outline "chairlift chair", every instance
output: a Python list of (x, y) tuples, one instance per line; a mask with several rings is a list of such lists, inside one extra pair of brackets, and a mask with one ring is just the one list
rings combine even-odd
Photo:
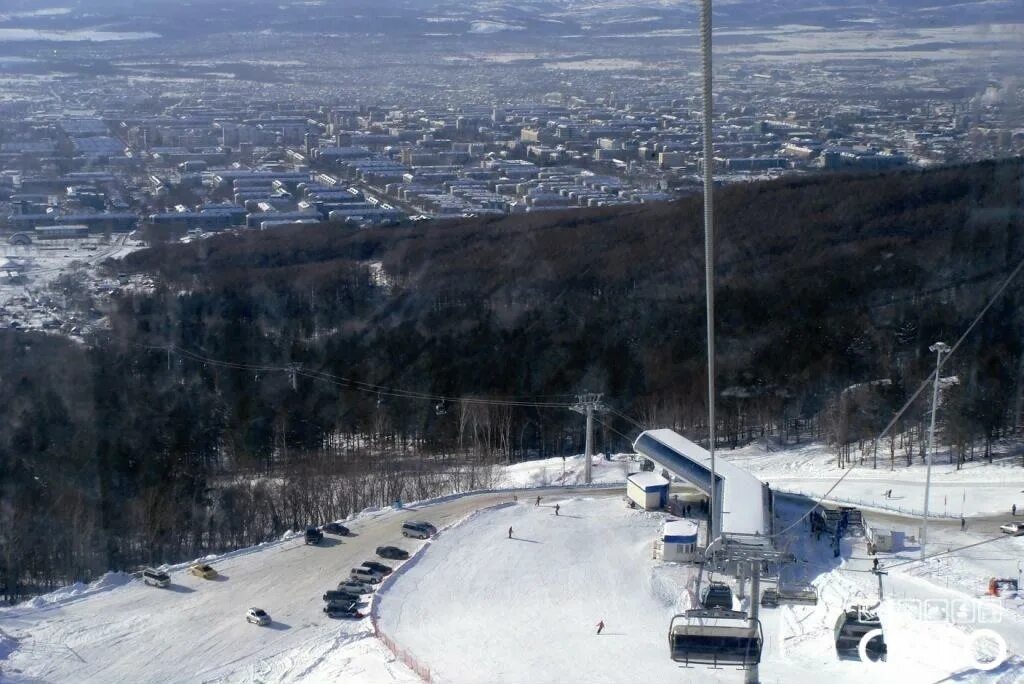
[(694, 609), (673, 617), (670, 624), (669, 635), (670, 654), (672, 659), (685, 665), (709, 665), (713, 667), (730, 666), (746, 669), (758, 664), (761, 659), (763, 640), (760, 620), (751, 620), (744, 611)]
[[(835, 626), (835, 643), (837, 655), (841, 659), (860, 659), (859, 646), (865, 635), (874, 630), (882, 628), (881, 622), (874, 607), (869, 607), (857, 605), (848, 607), (840, 615)], [(884, 639), (884, 633), (870, 639), (865, 648), (868, 658), (874, 661), (886, 660), (887, 654), (887, 646)]]
[(733, 603), (733, 596), (731, 588), (723, 582), (709, 581), (705, 586), (700, 593), (700, 599), (701, 607), (708, 610), (715, 609), (731, 610)]

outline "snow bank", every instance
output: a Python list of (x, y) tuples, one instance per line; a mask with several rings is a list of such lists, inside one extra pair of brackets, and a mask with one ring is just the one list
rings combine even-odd
[(111, 590), (124, 585), (131, 581), (133, 577), (130, 573), (120, 572), (108, 572), (88, 585), (80, 581), (44, 595), (37, 596), (18, 605), (34, 609), (41, 609), (83, 598), (102, 592)]
[[(530, 461), (502, 467), (498, 479), (498, 488), (530, 488), (556, 486), (575, 486), (584, 484), (585, 462), (583, 454), (564, 458), (558, 457)], [(592, 458), (592, 484), (624, 484), (628, 473), (639, 470), (639, 463), (632, 460), (632, 454), (615, 454), (606, 459), (602, 453)]]

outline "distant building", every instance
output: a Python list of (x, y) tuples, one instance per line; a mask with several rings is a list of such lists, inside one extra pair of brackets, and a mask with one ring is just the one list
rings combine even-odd
[(645, 510), (654, 510), (662, 508), (668, 500), (669, 481), (660, 475), (650, 472), (640, 472), (628, 476), (626, 489), (627, 497), (636, 504)]

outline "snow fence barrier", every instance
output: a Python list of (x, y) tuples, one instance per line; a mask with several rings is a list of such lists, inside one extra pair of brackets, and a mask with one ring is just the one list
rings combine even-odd
[(376, 614), (372, 614), (372, 623), (374, 634), (398, 660), (404, 664), (425, 682), (430, 683), (433, 681), (430, 669), (422, 663), (410, 652), (402, 648), (396, 643), (379, 628)]

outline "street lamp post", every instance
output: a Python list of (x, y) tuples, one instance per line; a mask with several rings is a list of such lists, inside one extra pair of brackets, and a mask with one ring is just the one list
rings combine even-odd
[(947, 354), (950, 350), (949, 346), (942, 342), (937, 342), (928, 348), (937, 354), (936, 368), (933, 389), (932, 409), (929, 433), (929, 442), (926, 457), (926, 485), (925, 490), (923, 522), (920, 547), (920, 556), (922, 560), (926, 557), (927, 531), (928, 524), (930, 489), (932, 458), (935, 450), (934, 440), (939, 384), (943, 354)]

